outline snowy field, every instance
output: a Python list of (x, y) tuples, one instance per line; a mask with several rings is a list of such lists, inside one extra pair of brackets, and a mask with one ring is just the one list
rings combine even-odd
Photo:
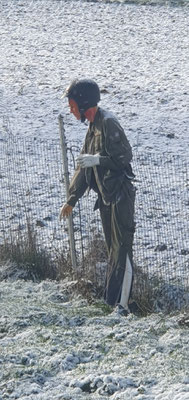
[(165, 316), (161, 314), (141, 318), (131, 315), (127, 318), (117, 316), (114, 312), (108, 314), (105, 306), (101, 302), (89, 306), (85, 300), (80, 297), (73, 297), (71, 287), (74, 283), (65, 283), (58, 284), (50, 282), (35, 283), (10, 280), (1, 282), (0, 295), (1, 312), (0, 325), (0, 399), (45, 400), (75, 400), (86, 399), (103, 400), (107, 399), (116, 400), (189, 400), (189, 360), (188, 325), (182, 324), (183, 316), (180, 314), (172, 316)]
[(83, 139), (86, 131), (86, 126), (77, 122), (69, 113), (67, 103), (61, 100), (61, 95), (72, 79), (79, 77), (91, 77), (97, 81), (103, 93), (100, 105), (116, 113), (134, 149), (179, 154), (186, 152), (188, 145), (187, 135), (189, 120), (188, 110), (189, 106), (188, 88), (189, 52), (189, 7), (171, 7), (166, 0), (166, 6), (127, 4), (120, 2), (101, 2), (38, 0), (8, 0), (0, 2), (0, 48), (1, 52), (0, 75), (0, 110), (1, 134), (11, 131), (14, 135), (21, 136), (29, 135), (55, 138), (59, 136), (57, 116), (61, 111), (65, 116), (66, 122), (65, 126), (68, 137)]
[[(122, 1), (114, 2), (97, 1), (3, 0), (0, 4), (0, 146), (11, 133), (20, 142), (27, 136), (59, 140), (58, 118), (60, 112), (64, 114), (66, 134), (70, 140), (77, 138), (82, 141), (87, 128), (73, 119), (69, 114), (66, 102), (60, 98), (64, 90), (74, 77), (91, 77), (98, 82), (102, 91), (101, 105), (116, 113), (135, 151), (182, 157), (188, 158), (189, 95), (188, 77), (189, 65), (189, 9), (187, 5), (180, 7), (179, 2), (161, 2), (156, 5), (127, 4)], [(105, 400), (189, 400), (189, 367), (188, 324), (181, 323), (183, 314), (168, 316), (161, 314), (140, 318), (132, 315), (121, 319), (113, 313), (109, 313), (102, 303), (88, 305), (86, 300), (74, 295), (74, 283), (61, 283), (43, 282), (39, 284), (11, 278), (0, 282), (0, 400), (19, 399), (26, 400)]]

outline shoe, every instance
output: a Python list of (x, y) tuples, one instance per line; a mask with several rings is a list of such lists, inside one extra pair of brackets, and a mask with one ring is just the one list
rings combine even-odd
[(116, 313), (121, 316), (127, 316), (129, 315), (129, 311), (122, 306), (121, 304), (117, 304), (116, 309)]

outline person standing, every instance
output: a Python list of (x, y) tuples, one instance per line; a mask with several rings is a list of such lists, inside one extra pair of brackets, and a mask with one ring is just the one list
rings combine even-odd
[(70, 111), (77, 119), (84, 123), (86, 118), (89, 122), (89, 126), (83, 146), (77, 161), (77, 167), (70, 183), (69, 192), (69, 197), (66, 203), (62, 207), (60, 213), (60, 219), (67, 217), (71, 214), (73, 208), (77, 202), (83, 195), (87, 189), (93, 189), (98, 195), (94, 210), (99, 209), (109, 258), (104, 295), (105, 301), (117, 310), (119, 314), (127, 315), (130, 311), (129, 304), (131, 293), (133, 278), (133, 257), (132, 250), (135, 227), (134, 216), (135, 188), (132, 182), (134, 178), (131, 165), (132, 157), (132, 149), (123, 129), (115, 116), (110, 112), (98, 106), (100, 99), (100, 90), (98, 85), (93, 79), (79, 79), (73, 81), (67, 89), (64, 95), (68, 99)]

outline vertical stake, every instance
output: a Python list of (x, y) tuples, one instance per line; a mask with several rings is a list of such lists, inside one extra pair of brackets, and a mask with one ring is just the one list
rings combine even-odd
[[(67, 147), (65, 137), (65, 132), (63, 120), (63, 117), (60, 113), (58, 117), (59, 122), (60, 138), (62, 152), (63, 166), (64, 177), (66, 192), (66, 197), (68, 200), (69, 194), (69, 175), (68, 164), (67, 151)], [(75, 245), (74, 233), (73, 222), (73, 218), (72, 213), (68, 218), (68, 227), (69, 235), (70, 249), (72, 265), (74, 272), (76, 272), (77, 266), (76, 254)]]

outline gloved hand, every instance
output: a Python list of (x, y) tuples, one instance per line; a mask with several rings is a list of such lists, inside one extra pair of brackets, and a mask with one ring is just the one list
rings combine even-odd
[(63, 205), (60, 212), (60, 220), (63, 218), (69, 217), (70, 213), (71, 214), (73, 207), (70, 205), (66, 203), (66, 204)]
[(82, 154), (77, 158), (77, 162), (80, 167), (83, 168), (93, 167), (93, 166), (101, 164), (100, 163), (100, 155), (98, 154), (94, 155), (86, 154)]

